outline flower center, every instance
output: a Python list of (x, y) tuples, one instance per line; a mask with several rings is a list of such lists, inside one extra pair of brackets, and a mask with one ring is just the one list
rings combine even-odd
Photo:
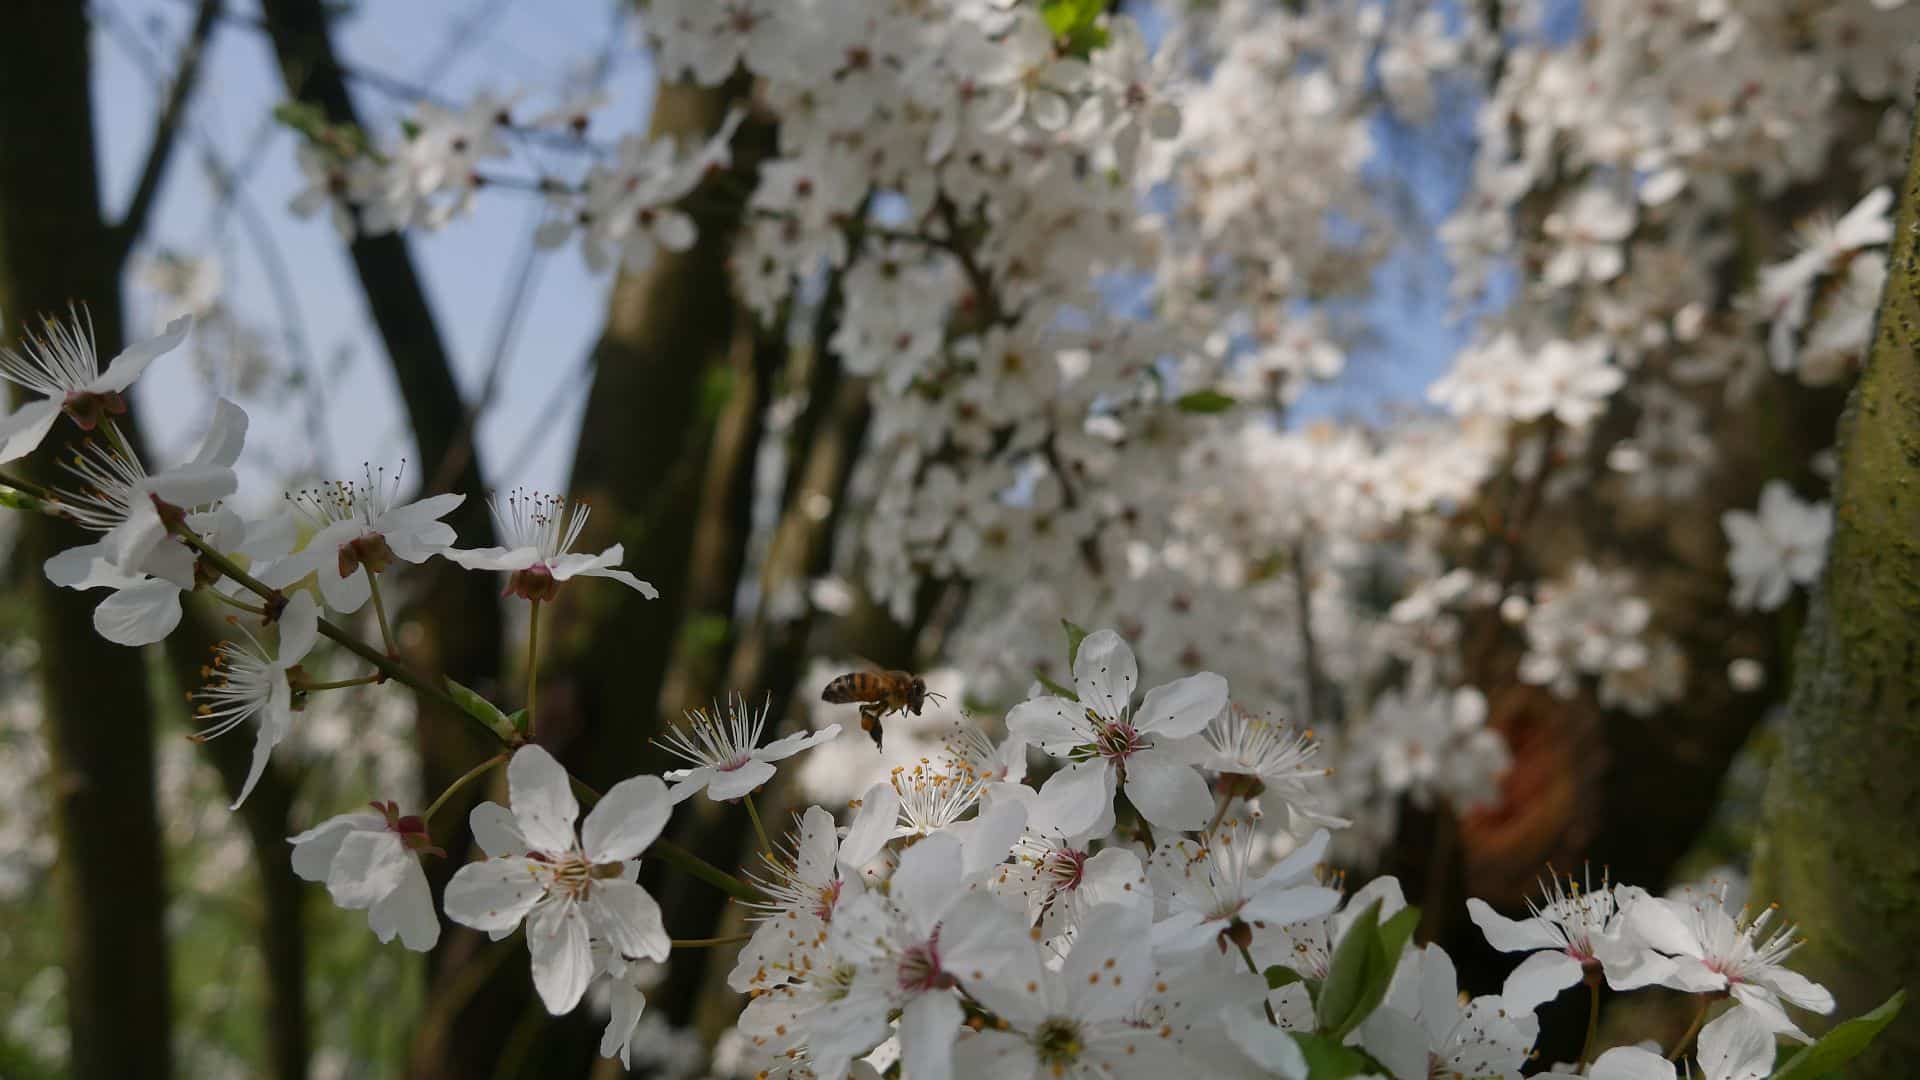
[(1031, 1040), (1040, 1063), (1059, 1075), (1060, 1071), (1075, 1064), (1082, 1050), (1081, 1033), (1078, 1023), (1069, 1018), (1050, 1018), (1039, 1026)]
[(818, 898), (813, 913), (824, 922), (830, 921), (833, 910), (841, 893), (843, 884), (840, 878), (836, 877), (818, 890)]
[(93, 431), (108, 415), (123, 415), (128, 411), (123, 396), (117, 392), (94, 393), (74, 391), (67, 394), (63, 402), (63, 409), (83, 431)]
[(515, 596), (531, 600), (550, 600), (557, 596), (560, 585), (545, 562), (540, 562), (528, 567), (511, 573), (503, 595)]
[(910, 947), (901, 954), (897, 970), (897, 983), (902, 991), (912, 993), (951, 988), (956, 980), (942, 969), (938, 949), (938, 928), (925, 944)]
[(1073, 891), (1081, 882), (1087, 857), (1085, 852), (1073, 849), (1056, 849), (1046, 853), (1041, 862), (1040, 871), (1051, 880), (1053, 889), (1057, 891)]
[(1094, 744), (1098, 755), (1111, 759), (1123, 761), (1148, 746), (1132, 724), (1122, 721), (1102, 721), (1097, 725)]

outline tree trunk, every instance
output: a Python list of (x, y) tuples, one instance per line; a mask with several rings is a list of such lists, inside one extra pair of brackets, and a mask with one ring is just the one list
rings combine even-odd
[[(155, 800), (153, 706), (140, 652), (104, 642), (92, 628), (91, 612), (100, 597), (52, 587), (38, 569), (51, 553), (90, 539), (71, 525), (37, 517), (22, 522), (21, 545), (35, 607), (45, 723), (53, 760), (52, 799), (59, 839), (71, 1075), (80, 1079), (169, 1075), (172, 1060), (169, 970), (164, 921), (166, 902)], [(116, 245), (100, 213), (94, 152), (87, 27), (82, 4), (27, 4), (13, 11), (14, 22), (0, 39), (0, 127), (13, 151), (0, 155), (0, 309), (18, 327), (36, 313), (63, 313), (70, 302), (88, 305), (102, 354), (113, 355), (122, 339)], [(34, 461), (50, 462), (77, 431), (63, 421)]]
[[(1920, 993), (1920, 769), (1920, 270), (1915, 264), (1920, 216), (1920, 153), (1910, 157), (1889, 257), (1889, 273), (1864, 371), (1842, 421), (1834, 527), (1827, 566), (1800, 643), (1788, 716), (1766, 799), (1765, 826), (1757, 848), (1756, 896), (1778, 902), (1806, 939), (1793, 966), (1833, 990), (1839, 1019), (1869, 1010), (1900, 987)], [(1920, 1055), (1920, 1025), (1902, 1017), (1847, 1072), (1851, 1077), (1908, 1077)]]

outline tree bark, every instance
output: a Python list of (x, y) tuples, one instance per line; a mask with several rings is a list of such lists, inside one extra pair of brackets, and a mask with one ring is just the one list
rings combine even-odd
[[(45, 725), (52, 751), (52, 801), (59, 838), (71, 1075), (79, 1079), (169, 1075), (172, 1061), (171, 1012), (161, 844), (156, 817), (153, 708), (141, 652), (109, 644), (95, 633), (90, 617), (98, 597), (52, 587), (38, 570), (46, 556), (90, 538), (69, 524), (36, 517), (23, 521), (21, 543), (36, 614)], [(0, 126), (13, 150), (0, 156), (0, 308), (19, 326), (36, 313), (63, 313), (70, 302), (88, 306), (101, 351), (111, 357), (121, 340), (121, 309), (113, 237), (100, 212), (94, 152), (87, 25), (82, 4), (28, 4), (15, 9), (8, 33), (0, 36)], [(62, 421), (34, 461), (47, 463), (70, 444), (78, 429)]]
[[(1920, 761), (1920, 266), (1920, 154), (1911, 154), (1902, 189), (1886, 283), (1865, 368), (1843, 418), (1833, 531), (1828, 562), (1799, 645), (1788, 715), (1766, 798), (1764, 830), (1757, 846), (1755, 896), (1778, 902), (1806, 939), (1792, 965), (1831, 990), (1838, 1003), (1835, 1019), (1859, 1015), (1902, 987), (1920, 994)], [(1920, 1025), (1902, 1017), (1847, 1072), (1852, 1077), (1907, 1077), (1920, 1055)]]

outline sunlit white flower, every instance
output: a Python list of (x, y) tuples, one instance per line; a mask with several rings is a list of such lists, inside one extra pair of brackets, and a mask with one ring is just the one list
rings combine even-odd
[(318, 640), (318, 606), (309, 592), (292, 594), (278, 618), (279, 635), (276, 646), (271, 650), (240, 625), (245, 642), (225, 641), (216, 648), (214, 660), (206, 670), (208, 682), (193, 693), (196, 717), (210, 725), (194, 735), (200, 741), (219, 736), (253, 719), (259, 726), (249, 772), (231, 808), (240, 806), (263, 774), (273, 749), (290, 732), (295, 714), (301, 707), (297, 668)]
[(666, 735), (653, 741), (694, 766), (664, 773), (673, 802), (678, 803), (703, 790), (715, 801), (739, 800), (773, 778), (776, 770), (773, 764), (835, 737), (840, 733), (837, 723), (817, 731), (800, 731), (764, 746), (757, 746), (770, 714), (771, 698), (756, 711), (737, 695), (722, 710), (717, 704), (712, 711), (695, 709), (686, 714), (686, 725), (669, 728)]
[(1628, 915), (1633, 930), (1651, 947), (1671, 956), (1673, 967), (1660, 983), (1690, 993), (1726, 992), (1743, 1009), (1751, 1012), (1768, 1031), (1809, 1042), (1807, 1035), (1786, 1015), (1782, 1001), (1824, 1015), (1834, 1009), (1834, 998), (1825, 988), (1783, 965), (1800, 944), (1791, 925), (1775, 925), (1776, 908), (1769, 907), (1751, 919), (1745, 907), (1736, 915), (1724, 909), (1725, 888), (1718, 891), (1680, 899), (1648, 898), (1633, 904)]
[(381, 942), (389, 942), (397, 935), (407, 949), (424, 952), (432, 949), (439, 939), (440, 926), (420, 857), (428, 853), (445, 855), (431, 844), (424, 821), (416, 816), (400, 816), (396, 803), (373, 803), (376, 811), (339, 815), (289, 839), (294, 848), (290, 861), (296, 874), (305, 880), (324, 883), (334, 902), (345, 910), (367, 910), (369, 925)]
[(313, 575), (329, 608), (345, 613), (357, 611), (370, 595), (369, 575), (382, 573), (396, 558), (415, 565), (443, 551), (457, 539), (453, 527), (439, 520), (462, 504), (466, 496), (454, 492), (403, 503), (397, 497), (403, 477), (397, 472), (389, 481), (384, 472), (368, 469), (363, 481), (330, 483), (287, 494), (289, 509), (281, 527), (292, 530), (302, 523), (317, 530), (298, 551), (262, 570), (258, 577), (272, 587), (285, 587)]
[(1603, 972), (1609, 985), (1621, 991), (1658, 983), (1671, 972), (1671, 962), (1653, 952), (1629, 930), (1626, 914), (1633, 904), (1648, 897), (1645, 891), (1632, 886), (1603, 884), (1599, 890), (1583, 889), (1576, 883), (1555, 877), (1550, 880), (1543, 903), (1528, 902), (1531, 918), (1516, 921), (1502, 916), (1477, 897), (1466, 901), (1470, 916), (1496, 950), (1529, 953), (1509, 975), (1501, 992), (1511, 1007), (1529, 1013), (1589, 975)]
[(833, 816), (819, 806), (809, 806), (799, 818), (797, 830), (780, 840), (775, 851), (762, 853), (763, 871), (747, 875), (765, 899), (752, 905), (756, 928), (729, 975), (729, 987), (741, 992), (799, 976), (810, 964), (812, 955), (826, 945), (827, 932), (841, 903), (864, 891), (859, 874), (843, 871)]
[(816, 1062), (838, 1064), (877, 1045), (889, 1035), (888, 1016), (898, 1013), (898, 1034), (906, 1075), (942, 1080), (951, 1074), (952, 1045), (965, 1017), (954, 987), (971, 986), (995, 977), (1003, 965), (1032, 947), (1021, 918), (986, 891), (973, 892), (961, 841), (950, 834), (934, 834), (913, 845), (902, 856), (885, 895), (867, 892), (838, 911), (832, 929), (835, 958), (856, 968), (843, 997), (802, 1019), (809, 1053)]
[(1785, 602), (1795, 584), (1811, 585), (1819, 578), (1832, 528), (1831, 506), (1825, 502), (1804, 502), (1796, 497), (1788, 484), (1774, 479), (1764, 487), (1757, 512), (1727, 510), (1720, 519), (1729, 541), (1728, 570), (1734, 580), (1731, 601), (1738, 610), (1772, 611)]
[(962, 1080), (996, 1080), (1016, 1076), (1095, 1076), (1145, 1080), (1183, 1075), (1185, 1066), (1171, 1026), (1141, 1026), (1135, 1014), (1157, 994), (1146, 909), (1131, 905), (1109, 905), (1092, 910), (1064, 960), (1056, 969), (1045, 965), (1037, 948), (1018, 955), (1000, 967), (993, 977), (968, 985), (969, 993), (1006, 1023), (964, 1036), (956, 1045), (954, 1075)]
[(510, 574), (504, 594), (535, 600), (552, 599), (562, 584), (574, 577), (603, 577), (619, 581), (652, 600), (659, 595), (654, 587), (618, 566), (625, 552), (618, 542), (594, 557), (571, 552), (591, 513), (586, 503), (572, 503), (558, 496), (517, 490), (503, 500), (493, 499), (488, 502), (504, 545), (481, 549), (454, 549), (444, 555), (468, 569), (501, 571)]
[(1046, 782), (1047, 790), (1057, 785), (1082, 793), (1075, 803), (1083, 808), (1085, 821), (1066, 823), (1070, 831), (1089, 825), (1110, 811), (1116, 783), (1124, 788), (1137, 811), (1156, 828), (1184, 830), (1201, 828), (1213, 811), (1213, 800), (1182, 741), (1197, 735), (1227, 706), (1227, 680), (1207, 671), (1148, 690), (1137, 710), (1131, 701), (1139, 675), (1132, 649), (1113, 630), (1101, 630), (1084, 638), (1073, 663), (1077, 701), (1049, 695), (1022, 702), (1008, 713), (1008, 729), (1054, 755), (1072, 761)]
[[(1747, 1009), (1732, 1009), (1704, 1026), (1698, 1034), (1695, 1059), (1700, 1071), (1687, 1074), (1695, 1080), (1764, 1080), (1772, 1074), (1776, 1051), (1776, 1036)], [(1585, 1075), (1592, 1080), (1676, 1080), (1680, 1074), (1673, 1062), (1655, 1052), (1638, 1047), (1618, 1047), (1601, 1054)], [(1574, 1077), (1582, 1074), (1557, 1071), (1544, 1074), (1549, 1077)]]
[(1447, 1076), (1465, 1080), (1516, 1080), (1538, 1034), (1538, 1022), (1530, 1012), (1509, 1007), (1502, 995), (1487, 995), (1465, 1000), (1458, 990), (1454, 964), (1436, 944), (1412, 952), (1416, 969), (1410, 978), (1405, 970), (1391, 982), (1386, 1001), (1360, 1026), (1360, 1045), (1399, 1077)]
[(516, 751), (508, 767), (511, 810), (489, 802), (476, 807), (471, 817), (474, 834), (490, 857), (461, 868), (447, 886), (443, 902), (447, 915), (460, 924), (491, 933), (506, 933), (525, 920), (535, 986), (548, 1010), (557, 1015), (571, 1010), (584, 993), (595, 971), (589, 942), (599, 939), (622, 957), (665, 960), (671, 947), (657, 902), (637, 883), (638, 855), (654, 842), (667, 821), (672, 805), (662, 781), (652, 776), (633, 777), (611, 788), (586, 817), (576, 838), (574, 824), (580, 812), (565, 771), (546, 750), (531, 744)]
[(183, 544), (167, 543), (168, 517), (211, 506), (237, 490), (234, 467), (247, 431), (247, 414), (229, 400), (218, 399), (209, 426), (196, 452), (184, 463), (152, 474), (120, 441), (84, 444), (64, 466), (79, 483), (59, 490), (57, 498), (69, 517), (86, 529), (104, 534), (99, 542), (68, 550), (50, 560), (45, 568), (53, 583), (84, 589), (73, 582), (88, 577), (95, 561), (104, 561), (129, 576), (152, 573), (186, 587), (194, 556)]
[(1201, 765), (1220, 774), (1222, 787), (1227, 794), (1275, 801), (1285, 808), (1290, 818), (1332, 827), (1344, 826), (1349, 822), (1316, 809), (1330, 794), (1319, 787), (1331, 770), (1314, 764), (1320, 750), (1310, 731), (1297, 730), (1290, 724), (1256, 716), (1232, 704), (1203, 733), (1209, 753)]
[(1314, 870), (1324, 856), (1329, 839), (1326, 829), (1317, 830), (1309, 841), (1264, 871), (1256, 866), (1252, 826), (1239, 826), (1214, 833), (1202, 842), (1183, 838), (1162, 844), (1154, 853), (1148, 871), (1169, 911), (1152, 929), (1156, 950), (1175, 954), (1216, 944), (1223, 953), (1233, 946), (1251, 947), (1256, 927), (1278, 926), (1327, 914), (1340, 904), (1340, 892), (1317, 884)]
[(24, 335), (18, 346), (0, 349), (0, 382), (10, 382), (41, 399), (28, 401), (8, 415), (0, 416), (0, 463), (14, 461), (38, 447), (62, 411), (69, 415), (82, 430), (93, 431), (107, 417), (124, 414), (128, 408), (122, 395), (154, 359), (176, 348), (192, 329), (192, 316), (183, 316), (168, 324), (160, 335), (130, 345), (101, 370), (90, 317), (76, 311), (65, 323), (48, 317), (40, 335)]

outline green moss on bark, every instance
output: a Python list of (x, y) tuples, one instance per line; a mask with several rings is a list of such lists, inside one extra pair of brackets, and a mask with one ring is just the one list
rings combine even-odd
[[(1866, 367), (1841, 424), (1841, 464), (1828, 566), (1799, 646), (1789, 717), (1772, 774), (1758, 852), (1757, 896), (1777, 901), (1807, 939), (1794, 965), (1833, 990), (1839, 1004), (1834, 1020), (1866, 1012), (1900, 987), (1920, 992), (1920, 261), (1920, 158), (1909, 159), (1887, 282)], [(1892, 1027), (1848, 1072), (1853, 1077), (1907, 1077), (1920, 1056), (1920, 1023)]]

